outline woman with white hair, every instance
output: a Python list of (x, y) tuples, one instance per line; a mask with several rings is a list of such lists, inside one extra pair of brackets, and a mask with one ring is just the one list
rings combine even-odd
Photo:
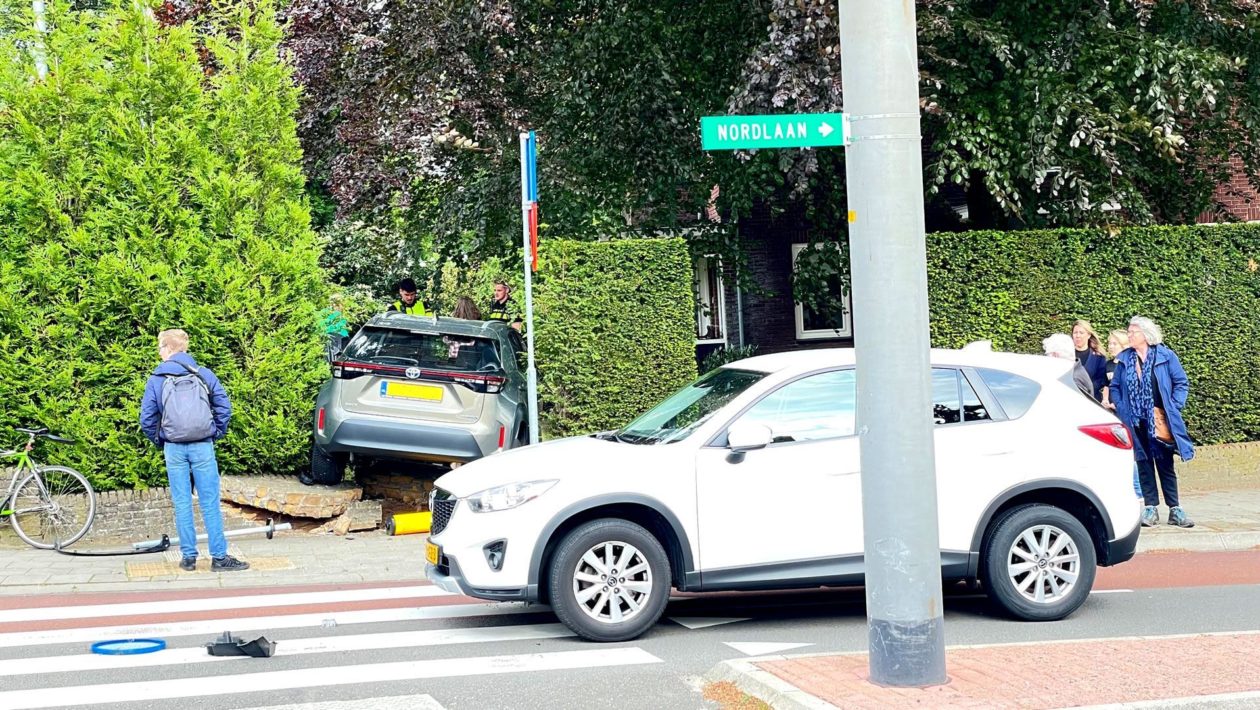
[(1118, 355), (1110, 389), (1110, 405), (1132, 434), (1144, 504), (1142, 525), (1148, 527), (1158, 524), (1159, 489), (1163, 491), (1164, 503), (1170, 507), (1168, 524), (1186, 528), (1193, 527), (1194, 523), (1180, 507), (1172, 454), (1175, 449), (1184, 462), (1193, 458), (1194, 448), (1187, 432), (1182, 413), (1189, 391), (1188, 378), (1175, 352), (1164, 344), (1161, 329), (1148, 318), (1134, 315), (1128, 326), (1129, 348)]

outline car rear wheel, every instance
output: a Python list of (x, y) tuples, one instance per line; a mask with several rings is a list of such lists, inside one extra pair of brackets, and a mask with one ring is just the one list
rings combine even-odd
[(648, 531), (635, 523), (618, 519), (603, 519), (586, 523), (572, 531), (566, 536), (555, 553), (549, 574), (549, 589), (553, 609), (560, 621), (583, 639), (608, 642), (630, 640), (639, 636), (658, 621), (668, 601), (671, 576), (668, 558), (660, 542)]
[(331, 485), (339, 483), (343, 480), (347, 459), (342, 455), (330, 454), (316, 444), (313, 444), (311, 452), (310, 481), (302, 480), (305, 484)]
[(1092, 538), (1080, 521), (1068, 512), (1050, 505), (1034, 504), (1010, 509), (994, 522), (987, 537), (982, 562), (982, 578), (991, 600), (1007, 613), (1020, 620), (1047, 621), (1062, 619), (1074, 612), (1088, 597), (1096, 574), (1096, 554)]

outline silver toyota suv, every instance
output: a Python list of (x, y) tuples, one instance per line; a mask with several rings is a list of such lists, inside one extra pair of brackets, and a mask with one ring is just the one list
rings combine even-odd
[(315, 484), (341, 482), (347, 463), (359, 465), (374, 459), (394, 459), (459, 464), (528, 442), (525, 382), (519, 356), (523, 349), (521, 336), (506, 323), (417, 316), (391, 312), (373, 317), (332, 361), (333, 378), (321, 388), (316, 403), (310, 477)]

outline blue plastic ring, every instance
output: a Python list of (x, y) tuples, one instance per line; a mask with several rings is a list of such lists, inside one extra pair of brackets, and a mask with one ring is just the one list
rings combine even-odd
[(91, 652), (104, 655), (129, 655), (151, 653), (162, 650), (166, 648), (166, 641), (159, 639), (116, 639), (92, 643)]

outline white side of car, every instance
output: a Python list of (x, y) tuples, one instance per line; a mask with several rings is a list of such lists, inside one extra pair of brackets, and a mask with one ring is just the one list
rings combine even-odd
[[(762, 356), (736, 362), (686, 388), (618, 433), (553, 441), (476, 461), (438, 479), (427, 569), (429, 577), (447, 589), (483, 598), (546, 602), (579, 635), (594, 640), (626, 640), (649, 629), (664, 610), (671, 586), (684, 590), (777, 589), (862, 583), (863, 566), (862, 492), (853, 352), (844, 348)], [(935, 452), (943, 578), (981, 581), (999, 606), (1018, 619), (1060, 619), (1075, 610), (1088, 594), (1097, 567), (1129, 560), (1136, 545), (1140, 508), (1133, 489), (1133, 460), (1127, 432), (1113, 416), (1071, 387), (1069, 362), (1041, 357), (987, 352), (933, 351)]]

